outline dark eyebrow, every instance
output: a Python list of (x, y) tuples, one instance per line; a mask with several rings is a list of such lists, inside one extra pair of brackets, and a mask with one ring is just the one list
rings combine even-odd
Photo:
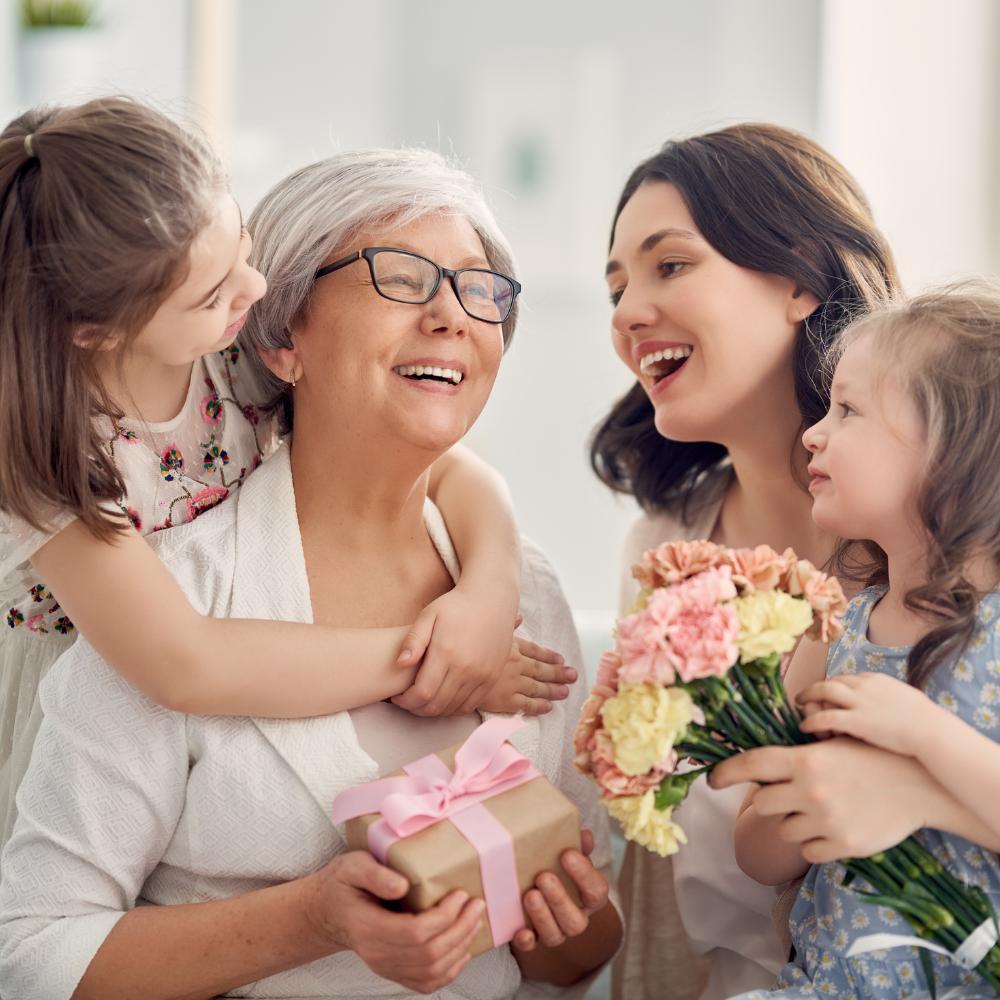
[[(230, 266), (223, 278), (209, 291), (196, 302), (191, 308), (192, 310), (200, 308), (212, 300), (232, 271), (233, 266)], [(247, 232), (240, 207), (237, 202), (237, 208), (240, 220), (240, 229), (239, 242), (237, 246), (237, 255), (239, 252), (239, 247)]]
[[(688, 230), (674, 227), (670, 227), (654, 233), (646, 237), (639, 246), (638, 253), (643, 254), (648, 252), (654, 248), (663, 240), (667, 238), (676, 238), (690, 240), (696, 239), (696, 235)], [(622, 268), (621, 263), (613, 259), (608, 261), (606, 268), (606, 277)]]

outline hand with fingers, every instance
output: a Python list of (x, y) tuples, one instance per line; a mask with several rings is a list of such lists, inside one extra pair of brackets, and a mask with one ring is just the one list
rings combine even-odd
[(835, 733), (851, 736), (895, 753), (911, 756), (919, 755), (921, 739), (934, 727), (935, 718), (945, 711), (919, 689), (887, 675), (878, 673), (861, 673), (852, 675), (846, 674), (810, 685), (798, 695), (797, 700), (804, 709), (806, 717), (801, 726), (802, 730), (818, 736)]
[(530, 716), (544, 714), (551, 710), (552, 702), (568, 697), (569, 687), (577, 678), (577, 671), (566, 664), (559, 653), (520, 637), (515, 637), (510, 653), (493, 687), (483, 701), (469, 707), (470, 712), (474, 707), (501, 714), (523, 713)]
[(419, 914), (393, 912), (380, 904), (379, 900), (399, 900), (409, 888), (405, 878), (381, 864), (366, 852), (357, 851), (337, 856), (321, 870), (303, 880), (303, 894), (308, 922), (320, 939), (330, 945), (330, 951), (351, 950), (376, 974), (421, 994), (433, 994), (455, 980), (470, 960), (470, 950), (485, 909), (482, 899), (471, 899), (462, 891), (453, 891), (433, 907)]
[[(511, 622), (504, 623), (501, 640), (497, 638), (497, 622), (480, 601), (469, 602), (457, 587), (424, 609), (406, 638), (398, 662), (405, 667), (425, 658), (410, 689), (392, 699), (393, 703), (417, 716), (463, 715), (480, 708), (496, 713), (538, 715), (551, 711), (551, 702), (568, 697), (568, 685), (576, 680), (576, 670), (565, 665), (561, 655), (529, 641), (511, 636)], [(497, 656), (502, 643), (503, 655)], [(518, 628), (520, 617), (512, 625)]]
[[(740, 753), (715, 767), (708, 778), (712, 787), (721, 788), (750, 781), (760, 785), (749, 801), (757, 815), (775, 820), (778, 839), (799, 846), (802, 858), (811, 865), (848, 857), (865, 857), (895, 845), (925, 824), (932, 800), (944, 790), (916, 760), (846, 737), (836, 737), (819, 743), (793, 747), (765, 747)], [(743, 853), (737, 831), (737, 858)]]
[[(575, 885), (581, 902), (575, 901), (560, 878), (551, 871), (539, 873), (532, 888), (524, 894), (524, 908), (531, 926), (518, 931), (511, 944), (512, 951), (525, 976), (567, 985), (607, 961), (617, 948), (621, 933), (621, 926), (614, 908), (609, 905), (609, 883), (589, 860), (595, 840), (589, 829), (582, 832), (582, 851), (566, 850), (561, 857), (562, 868)], [(610, 918), (595, 926), (595, 914), (606, 915), (610, 909)]]

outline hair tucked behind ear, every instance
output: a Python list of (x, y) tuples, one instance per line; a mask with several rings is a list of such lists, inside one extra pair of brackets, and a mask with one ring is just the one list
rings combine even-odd
[[(927, 467), (917, 500), (917, 512), (926, 537), (927, 557), (926, 580), (905, 595), (905, 605), (931, 622), (932, 630), (913, 646), (908, 659), (908, 680), (922, 688), (937, 667), (958, 657), (973, 639), (977, 625), (977, 606), (985, 594), (968, 575), (974, 561), (986, 566), (990, 588), (996, 586), (1000, 572), (1000, 287), (973, 281), (932, 291), (858, 322), (845, 333), (838, 354), (862, 337), (871, 341), (879, 376), (895, 378), (916, 406), (927, 434)], [(843, 542), (837, 554), (841, 570), (870, 584), (888, 584), (888, 562), (885, 551), (870, 541), (851, 552)]]
[(106, 504), (120, 498), (124, 485), (99, 436), (93, 418), (114, 411), (96, 376), (95, 353), (113, 337), (125, 342), (146, 324), (169, 293), (184, 277), (190, 246), (211, 218), (212, 194), (224, 181), (218, 161), (204, 142), (151, 108), (127, 98), (96, 99), (80, 106), (33, 109), (11, 122), (0, 134), (0, 406), (0, 509), (42, 529), (57, 509), (76, 514), (97, 536), (105, 538), (129, 523), (106, 512)]
[[(819, 307), (803, 324), (792, 358), (798, 404), (805, 424), (815, 422), (825, 414), (828, 396), (818, 375), (822, 354), (851, 318), (889, 300), (898, 288), (895, 266), (887, 244), (875, 226), (866, 199), (849, 173), (815, 142), (796, 132), (768, 124), (742, 124), (681, 141), (672, 141), (635, 169), (625, 186), (616, 209), (612, 229), (625, 205), (644, 183), (670, 183), (679, 190), (701, 235), (723, 256), (742, 267), (790, 278), (821, 301)], [(637, 382), (595, 431), (591, 449), (592, 466), (599, 477), (614, 490), (633, 494), (642, 507), (686, 514), (690, 502), (702, 503), (717, 486), (717, 478), (707, 474), (719, 469), (727, 454), (725, 447), (711, 442), (679, 442), (664, 438), (655, 430), (652, 404)]]

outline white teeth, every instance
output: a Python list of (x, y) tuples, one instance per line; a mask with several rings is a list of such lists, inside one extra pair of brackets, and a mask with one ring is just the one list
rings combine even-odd
[(423, 376), (428, 375), (443, 379), (447, 379), (457, 386), (464, 378), (462, 373), (454, 369), (420, 365), (412, 365), (410, 366), (396, 366), (392, 371), (403, 376)]
[(644, 356), (640, 363), (640, 367), (641, 371), (646, 372), (654, 364), (662, 360), (676, 360), (689, 357), (694, 349), (686, 344), (675, 348), (669, 348), (659, 351), (652, 352)]

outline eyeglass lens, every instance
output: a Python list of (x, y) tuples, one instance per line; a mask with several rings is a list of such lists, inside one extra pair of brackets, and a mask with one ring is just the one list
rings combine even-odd
[[(381, 250), (372, 255), (373, 275), (378, 291), (386, 297), (400, 302), (419, 303), (429, 301), (439, 277), (437, 267), (429, 260), (407, 253)], [(469, 315), (484, 321), (497, 323), (505, 320), (510, 310), (515, 290), (509, 279), (492, 271), (475, 269), (466, 269), (458, 272), (454, 281), (460, 303)]]

